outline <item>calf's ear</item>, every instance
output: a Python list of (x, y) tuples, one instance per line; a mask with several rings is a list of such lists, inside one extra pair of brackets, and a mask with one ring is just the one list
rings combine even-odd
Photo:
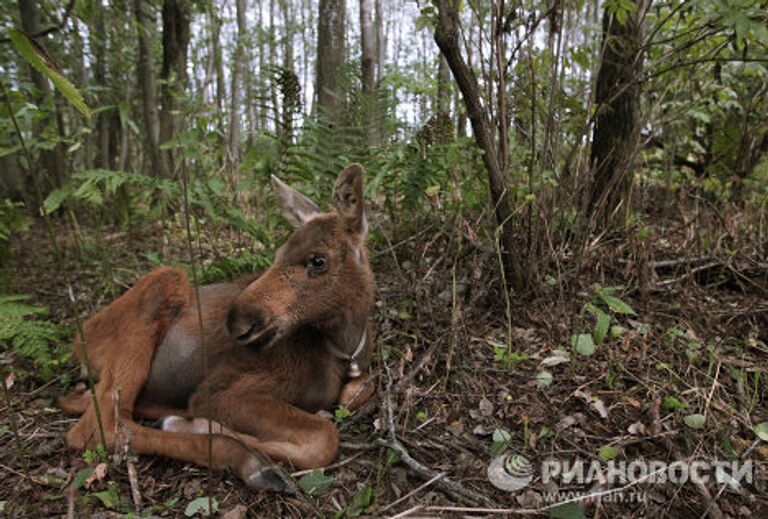
[(314, 215), (320, 212), (320, 210), (316, 203), (289, 186), (277, 177), (273, 175), (271, 177), (271, 184), (276, 195), (284, 217), (290, 223), (296, 227), (299, 227), (305, 223)]
[(368, 225), (365, 213), (363, 194), (363, 178), (364, 172), (362, 166), (358, 164), (351, 164), (341, 172), (336, 181), (333, 191), (333, 198), (336, 209), (348, 231), (363, 238), (367, 233)]

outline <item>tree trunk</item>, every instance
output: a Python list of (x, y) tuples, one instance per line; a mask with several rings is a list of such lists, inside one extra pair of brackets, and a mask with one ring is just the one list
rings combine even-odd
[(588, 215), (599, 225), (606, 225), (616, 216), (626, 217), (630, 209), (630, 194), (633, 180), (632, 163), (637, 150), (640, 126), (640, 80), (642, 73), (642, 18), (649, 5), (649, 0), (635, 0), (637, 11), (628, 15), (624, 25), (606, 9), (603, 16), (603, 51), (596, 82), (595, 105), (597, 112), (593, 133), (590, 162), (594, 175), (589, 195)]
[[(282, 127), (280, 123), (280, 112), (278, 96), (279, 89), (278, 76), (274, 71), (270, 75), (269, 92), (271, 101), (269, 105), (272, 111), (272, 120), (274, 124), (275, 132), (279, 138), (281, 137)], [(276, 0), (270, 0), (269, 11), (270, 30), (269, 47), (269, 68), (277, 63), (277, 34), (275, 24)]]
[(230, 160), (235, 164), (239, 163), (240, 155), (241, 124), (240, 117), (240, 103), (241, 105), (240, 85), (244, 64), (246, 29), (246, 0), (236, 0), (237, 35), (237, 42), (232, 59), (231, 92), (230, 118), (229, 125), (230, 127), (228, 147)]
[(215, 0), (213, 0), (212, 11), (210, 14), (211, 32), (211, 44), (213, 56), (213, 66), (216, 84), (215, 97), (215, 102), (219, 115), (222, 116), (223, 112), (223, 101), (226, 94), (225, 79), (223, 68), (223, 56), (220, 42), (221, 26), (221, 19), (217, 11), (217, 6)]
[(523, 291), (527, 284), (521, 268), (514, 258), (513, 221), (514, 214), (511, 209), (509, 198), (509, 185), (507, 172), (502, 169), (499, 151), (494, 140), (494, 132), (490, 119), (481, 102), (477, 79), (467, 65), (461, 52), (459, 44), (459, 31), (458, 2), (454, 0), (438, 0), (438, 17), (434, 38), (448, 64), (461, 93), (472, 127), (476, 143), (483, 152), (483, 161), (488, 175), (491, 203), (495, 213), (503, 273), (508, 287)]
[(450, 117), (450, 103), (451, 99), (450, 78), (450, 69), (447, 61), (444, 55), (441, 54), (438, 58), (438, 73), (437, 108), (437, 112), (447, 117)]
[[(92, 2), (91, 6), (94, 11), (93, 26), (89, 32), (89, 39), (93, 54), (93, 74), (94, 84), (100, 87), (106, 87), (106, 64), (107, 32), (105, 28), (104, 7), (100, 2)], [(98, 154), (97, 166), (106, 169), (110, 169), (110, 137), (109, 133), (110, 125), (108, 112), (101, 112), (96, 115), (96, 139)], [(99, 92), (98, 97), (98, 106), (107, 106), (106, 92)]]
[(373, 21), (373, 5), (372, 0), (360, 0), (360, 15), (361, 45), (362, 49), (361, 60), (361, 74), (363, 91), (369, 94), (373, 93), (375, 89), (375, 35)]
[(344, 102), (338, 81), (345, 55), (345, 0), (320, 0), (318, 21), (317, 76), (317, 84), (316, 89), (318, 114), (319, 118), (336, 117), (343, 111)]
[[(81, 28), (80, 22), (76, 18), (72, 20), (72, 29), (71, 36), (73, 40), (74, 74), (75, 85), (85, 86), (89, 84), (85, 63), (85, 56), (84, 52), (86, 47), (84, 43), (83, 36), (84, 32)], [(83, 149), (79, 150), (80, 154), (77, 158), (72, 160), (73, 164), (76, 164), (75, 169), (92, 169), (93, 139), (89, 136), (85, 136)]]
[(373, 0), (360, 0), (359, 8), (360, 14), (361, 46), (361, 75), (364, 100), (367, 106), (371, 108), (368, 112), (372, 115), (365, 120), (366, 130), (366, 140), (369, 147), (377, 145), (380, 139), (378, 135), (380, 115), (379, 104), (376, 98), (375, 68), (376, 62), (376, 35), (373, 20)]
[[(41, 93), (35, 101), (39, 106), (47, 99), (51, 99), (51, 111), (44, 120), (34, 125), (33, 131), (39, 135), (44, 133), (43, 128), (49, 124), (57, 127), (59, 133), (56, 109), (56, 105), (52, 97), (52, 90), (47, 78), (35, 69), (29, 66), (30, 78)], [(62, 147), (59, 143), (53, 149), (40, 151), (40, 162), (45, 176), (49, 178), (52, 187), (60, 186), (63, 182), (65, 174), (64, 167), (65, 162)], [(30, 35), (35, 34), (40, 30), (40, 13), (37, 1), (33, 0), (19, 0), (19, 9), (23, 31)]]
[(151, 29), (154, 22), (151, 18), (147, 17), (144, 11), (143, 0), (134, 0), (134, 15), (136, 19), (138, 32), (138, 56), (137, 73), (140, 91), (141, 91), (147, 155), (154, 175), (162, 177), (168, 177), (169, 173), (160, 157), (159, 143), (160, 131), (154, 60), (152, 50), (152, 34)]
[(386, 60), (386, 44), (383, 27), (384, 23), (383, 20), (384, 15), (382, 9), (381, 0), (375, 0), (375, 21), (376, 43), (376, 82), (379, 84), (384, 75), (384, 68)]
[[(161, 73), (162, 85), (162, 112), (160, 120), (160, 143), (167, 142), (175, 136), (179, 129), (179, 118), (177, 114), (181, 104), (179, 100), (183, 95), (187, 80), (186, 66), (187, 62), (187, 48), (190, 38), (190, 27), (189, 5), (183, 0), (164, 0), (162, 8), (162, 30), (163, 56)], [(161, 157), (168, 172), (172, 173), (175, 169), (173, 149), (161, 150)]]
[(279, 156), (283, 157), (284, 153), (293, 141), (293, 131), (294, 117), (300, 102), (301, 88), (299, 79), (294, 70), (293, 31), (294, 21), (290, 2), (283, 2), (281, 11), (285, 33), (284, 37), (283, 62), (278, 81), (282, 98), (282, 106), (280, 124), (280, 151)]

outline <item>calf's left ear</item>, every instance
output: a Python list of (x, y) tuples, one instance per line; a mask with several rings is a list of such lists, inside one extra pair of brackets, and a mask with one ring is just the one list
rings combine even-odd
[(367, 233), (368, 225), (365, 213), (363, 194), (363, 178), (364, 172), (361, 164), (351, 164), (341, 172), (335, 183), (333, 191), (333, 198), (336, 209), (348, 231), (363, 238)]

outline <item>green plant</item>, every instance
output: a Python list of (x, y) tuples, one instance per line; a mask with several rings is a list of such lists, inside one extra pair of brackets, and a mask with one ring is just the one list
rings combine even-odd
[(4, 263), (8, 257), (7, 243), (12, 235), (18, 232), (24, 231), (28, 229), (30, 222), (29, 217), (23, 212), (24, 204), (7, 199), (0, 199), (0, 264)]
[(609, 333), (614, 337), (619, 337), (625, 332), (625, 328), (618, 324), (612, 324), (615, 318), (611, 314), (622, 316), (633, 316), (637, 314), (629, 305), (615, 294), (624, 287), (603, 287), (597, 283), (593, 287), (594, 293), (590, 301), (586, 302), (582, 311), (595, 317), (595, 324), (592, 332), (583, 332), (572, 336), (571, 345), (578, 353), (584, 356), (591, 356), (596, 351), (597, 347), (604, 343)]
[(23, 356), (32, 360), (40, 369), (39, 373), (44, 378), (50, 378), (53, 374), (53, 370), (64, 360), (56, 355), (56, 346), (60, 341), (62, 334), (60, 329), (55, 323), (39, 318), (49, 311), (45, 308), (24, 303), (31, 297), (26, 295), (0, 295), (0, 343), (6, 344)]
[(346, 406), (338, 405), (334, 412), (334, 418), (337, 424), (341, 424), (342, 423), (351, 416), (351, 412)]
[(523, 354), (512, 351), (505, 346), (494, 346), (494, 359), (502, 364), (505, 369), (512, 369), (520, 362), (528, 359), (530, 357), (526, 354)]

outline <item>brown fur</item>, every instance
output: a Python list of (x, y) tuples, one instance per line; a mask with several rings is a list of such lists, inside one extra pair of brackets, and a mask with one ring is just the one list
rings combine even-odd
[[(274, 265), (254, 280), (206, 286), (194, 291), (183, 271), (163, 267), (147, 275), (126, 293), (85, 322), (84, 337), (74, 341), (75, 356), (88, 365), (98, 382), (94, 388), (107, 448), (128, 445), (133, 452), (161, 455), (235, 472), (251, 487), (280, 489), (284, 486), (263, 455), (304, 469), (330, 464), (338, 452), (338, 432), (331, 422), (313, 413), (339, 402), (355, 409), (371, 396), (374, 388), (369, 379), (348, 380), (349, 361), (338, 357), (338, 351), (351, 355), (365, 333), (368, 341), (356, 361), (367, 371), (372, 352), (372, 333), (367, 324), (373, 301), (373, 281), (364, 242), (366, 225), (362, 202), (362, 169), (354, 164), (341, 173), (334, 191), (337, 211), (319, 214), (315, 204), (276, 179), (272, 181), (287, 218), (300, 227), (277, 252)], [(64, 411), (83, 415), (67, 434), (68, 445), (77, 448), (93, 447), (102, 440), (91, 393), (81, 388), (59, 400)], [(136, 422), (134, 418), (165, 419), (162, 431)], [(208, 451), (207, 418), (215, 422), (210, 455)], [(198, 319), (198, 301), (202, 312), (203, 334)], [(318, 256), (323, 255), (324, 265), (318, 266)]]

